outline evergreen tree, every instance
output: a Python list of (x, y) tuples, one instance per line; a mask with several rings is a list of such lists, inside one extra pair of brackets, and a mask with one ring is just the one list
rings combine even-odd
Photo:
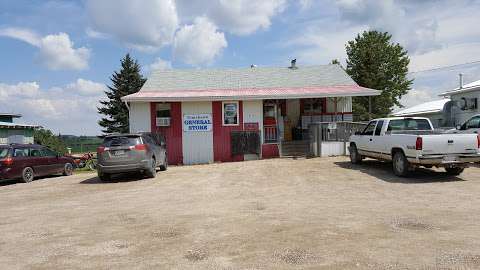
[(138, 92), (145, 82), (147, 80), (140, 74), (140, 67), (137, 61), (132, 58), (127, 54), (121, 61), (121, 68), (119, 72), (115, 71), (111, 78), (112, 86), (108, 86), (109, 90), (104, 91), (108, 98), (106, 101), (100, 101), (102, 106), (98, 108), (98, 112), (106, 116), (99, 121), (99, 125), (105, 129), (101, 130), (105, 133), (127, 133), (129, 130), (128, 109), (124, 102), (121, 99), (121, 97)]
[[(411, 89), (412, 80), (407, 79), (408, 67), (410, 61), (406, 51), (401, 45), (397, 44), (391, 43), (391, 35), (385, 32), (371, 31), (366, 31), (356, 36), (354, 41), (349, 41), (346, 47), (347, 57), (347, 64), (346, 71), (356, 83), (363, 87), (382, 90), (382, 94), (379, 96), (371, 97), (372, 101), (372, 112), (371, 117), (384, 117), (390, 114), (394, 106), (403, 107), (398, 100)], [(353, 109), (355, 120), (368, 120), (370, 116), (368, 112), (369, 104), (368, 97), (353, 97)]]

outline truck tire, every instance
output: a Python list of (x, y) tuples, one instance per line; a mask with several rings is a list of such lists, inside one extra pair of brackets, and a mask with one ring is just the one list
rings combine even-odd
[(445, 168), (447, 174), (453, 176), (457, 176), (461, 174), (464, 170), (464, 168), (460, 167), (452, 167), (450, 168)]
[(357, 164), (361, 163), (363, 157), (359, 154), (355, 144), (352, 144), (350, 147), (349, 151), (350, 153), (350, 159), (352, 164)]
[(145, 175), (149, 178), (154, 178), (156, 175), (156, 162), (155, 158), (152, 157), (150, 165), (150, 168), (145, 171)]
[(22, 174), (22, 179), (24, 183), (28, 183), (34, 180), (34, 171), (31, 167), (27, 167), (23, 169)]
[(168, 167), (168, 161), (166, 153), (165, 156), (164, 161), (162, 165), (160, 165), (160, 171), (166, 171)]
[(392, 160), (392, 166), (394, 174), (401, 177), (407, 177), (410, 173), (410, 165), (408, 161), (403, 152), (399, 151), (395, 151), (393, 155)]

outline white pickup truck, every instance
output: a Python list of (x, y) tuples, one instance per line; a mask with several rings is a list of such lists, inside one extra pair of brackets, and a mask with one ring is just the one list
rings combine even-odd
[(406, 176), (417, 167), (421, 166), (429, 168), (434, 167), (444, 167), (448, 174), (455, 175), (459, 175), (469, 163), (480, 162), (480, 135), (474, 134), (446, 134), (434, 130), (430, 120), (426, 118), (415, 117), (413, 118), (387, 118), (375, 119), (369, 122), (365, 129), (361, 132), (357, 132), (350, 137), (350, 142), (349, 149), (351, 162), (355, 164), (361, 162), (364, 157), (385, 160), (391, 160), (393, 164), (393, 172), (399, 176)]

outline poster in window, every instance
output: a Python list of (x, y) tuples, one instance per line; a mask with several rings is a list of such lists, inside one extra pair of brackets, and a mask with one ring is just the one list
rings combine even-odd
[(238, 123), (238, 103), (234, 103), (236, 102), (232, 103), (225, 103), (223, 104), (224, 108), (224, 125), (237, 125)]

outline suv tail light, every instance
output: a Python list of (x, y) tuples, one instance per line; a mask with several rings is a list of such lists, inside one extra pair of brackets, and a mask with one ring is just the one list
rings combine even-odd
[(477, 148), (479, 148), (480, 150), (480, 134), (478, 135), (477, 136)]
[(415, 149), (418, 150), (422, 150), (423, 146), (423, 142), (422, 137), (417, 137), (416, 142)]
[(14, 161), (12, 157), (8, 157), (2, 160), (1, 161), (2, 164), (6, 166), (10, 166), (13, 165), (13, 161)]
[(148, 150), (148, 146), (145, 144), (138, 144), (136, 145), (135, 146), (135, 150), (146, 151)]

